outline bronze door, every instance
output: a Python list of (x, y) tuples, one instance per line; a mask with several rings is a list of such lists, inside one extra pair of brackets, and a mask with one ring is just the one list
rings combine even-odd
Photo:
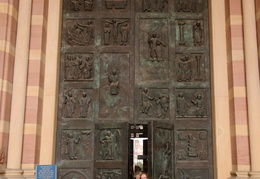
[(174, 178), (174, 129), (173, 125), (169, 124), (170, 123), (153, 122), (149, 122), (149, 135), (148, 139), (149, 143), (149, 153), (149, 165), (148, 169), (153, 178), (158, 179), (170, 178)]
[(95, 133), (95, 161), (94, 165), (95, 169), (95, 174), (93, 175), (97, 178), (127, 178), (128, 174), (128, 142), (124, 140), (128, 139), (128, 123), (118, 123), (112, 122), (114, 123), (106, 123), (96, 124)]
[(208, 24), (208, 0), (63, 0), (62, 30), (60, 66), (59, 97), (56, 160), (58, 167), (58, 178), (86, 179), (99, 178), (123, 179), (128, 178), (131, 157), (129, 153), (131, 144), (128, 124), (139, 124), (148, 125), (148, 170), (152, 178), (164, 179), (168, 178), (213, 179), (212, 123), (211, 114), (209, 41)]

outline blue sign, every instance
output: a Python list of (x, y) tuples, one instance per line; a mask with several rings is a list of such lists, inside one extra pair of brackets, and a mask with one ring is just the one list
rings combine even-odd
[(57, 177), (57, 166), (55, 165), (37, 165), (36, 168), (36, 179), (56, 179)]

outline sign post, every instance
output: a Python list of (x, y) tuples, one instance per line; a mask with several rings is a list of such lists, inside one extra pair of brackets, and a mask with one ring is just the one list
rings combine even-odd
[(57, 166), (55, 165), (37, 165), (36, 168), (36, 179), (56, 179), (57, 177)]

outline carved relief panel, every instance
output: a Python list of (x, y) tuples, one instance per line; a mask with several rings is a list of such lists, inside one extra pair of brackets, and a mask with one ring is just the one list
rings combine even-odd
[(90, 46), (94, 44), (95, 32), (95, 21), (94, 19), (74, 20), (71, 19), (66, 21), (66, 40), (67, 44), (73, 47), (76, 46)]
[(212, 177), (209, 177), (209, 171), (206, 169), (188, 169), (184, 168), (186, 169), (177, 169), (177, 178), (182, 178), (186, 179), (184, 178), (193, 179), (209, 179)]
[(57, 163), (58, 169), (58, 174), (59, 178), (63, 178), (67, 179), (76, 178), (89, 179), (93, 178), (93, 165), (92, 167), (94, 151), (93, 149), (94, 143), (93, 138), (94, 140), (94, 128), (93, 124), (89, 121), (79, 119), (75, 119), (71, 120), (65, 119), (66, 122), (58, 121), (57, 139), (56, 152), (56, 160), (61, 162)]
[(123, 178), (123, 174), (121, 169), (97, 169), (96, 179), (118, 179)]
[(100, 57), (100, 95), (99, 93), (100, 99), (100, 105), (99, 114), (100, 118), (127, 118), (129, 111), (129, 80), (130, 75), (129, 66), (129, 53), (102, 53)]
[(128, 19), (119, 19), (113, 18), (115, 19), (102, 19), (102, 34), (103, 32), (102, 40), (102, 44), (106, 46), (117, 45), (125, 46), (129, 45), (130, 41), (130, 26), (131, 28), (130, 20)]
[(205, 81), (205, 57), (203, 54), (199, 54), (184, 52), (186, 53), (180, 54), (176, 54), (176, 63), (175, 65), (177, 69), (176, 70), (176, 77), (177, 82), (201, 82)]
[(96, 159), (99, 160), (109, 160), (114, 161), (112, 160), (117, 160), (121, 161), (122, 159), (122, 141), (123, 141), (122, 137), (122, 133), (123, 131), (119, 129), (104, 129), (96, 132), (98, 132), (97, 138), (98, 136), (99, 140), (100, 141), (96, 141), (97, 143), (97, 150)]
[(202, 20), (177, 20), (176, 23), (176, 45), (180, 47), (200, 47), (204, 46), (204, 40), (205, 36), (204, 31), (204, 25)]
[(73, 130), (69, 129), (71, 130), (62, 130), (62, 137), (61, 142), (62, 140), (62, 145), (61, 156), (62, 160), (91, 160), (91, 151), (92, 135), (93, 131), (89, 130)]
[(176, 150), (177, 156), (176, 154), (176, 159), (178, 162), (185, 161), (207, 161), (208, 159), (208, 131), (206, 130), (178, 130), (177, 135), (176, 146)]
[(148, 168), (152, 178), (166, 179), (181, 178), (213, 178), (212, 151), (210, 144), (212, 143), (210, 95), (210, 69), (208, 31), (208, 9), (206, 0), (63, 0), (63, 16), (61, 54), (57, 140), (57, 154), (56, 159), (59, 170), (59, 178), (70, 179), (92, 178), (109, 179), (129, 178), (128, 168), (128, 151), (129, 139), (127, 122), (131, 124), (137, 124), (150, 125), (150, 132), (148, 140), (150, 163)]
[(204, 3), (202, 2), (205, 0), (176, 0), (175, 2), (176, 10), (177, 12), (188, 13), (199, 13), (203, 12), (204, 7)]
[(94, 3), (98, 0), (66, 0), (64, 3), (64, 5), (68, 11), (73, 13), (82, 12), (89, 12), (93, 10)]
[(139, 100), (139, 110), (137, 110), (139, 118), (144, 119), (167, 119), (169, 116), (169, 110), (170, 102), (169, 95), (169, 91), (168, 89), (148, 88), (144, 87), (146, 88), (141, 88), (139, 92), (140, 94), (137, 96)]
[(150, 168), (152, 175), (153, 173), (153, 178), (163, 179), (166, 178), (174, 178), (174, 170), (173, 168), (175, 163), (173, 159), (174, 151), (174, 143), (173, 141), (174, 137), (173, 132), (174, 134), (173, 126), (169, 124), (157, 122), (150, 122), (149, 125), (149, 131), (150, 135), (149, 137), (152, 143), (153, 143), (151, 149), (152, 149), (151, 156), (150, 160), (153, 159), (153, 163), (152, 161), (147, 161), (151, 163), (152, 168)]
[(207, 100), (206, 101), (208, 95), (204, 89), (177, 89), (176, 92), (176, 112), (177, 118), (198, 118), (196, 119), (202, 118), (206, 118), (207, 116), (208, 107)]
[(167, 81), (169, 77), (169, 73), (168, 69), (169, 65), (169, 57), (168, 30), (168, 23), (167, 19), (140, 19), (140, 30), (139, 45), (140, 49), (139, 56), (139, 75), (138, 79), (143, 82), (160, 81)]
[(142, 11), (145, 12), (167, 12), (168, 10), (168, 1), (170, 0), (142, 0)]
[(60, 177), (58, 178), (65, 179), (91, 179), (92, 177), (92, 173), (93, 173), (91, 169), (89, 168), (85, 169), (60, 169), (59, 171)]
[(66, 53), (64, 62), (65, 76), (65, 80), (68, 81), (92, 81), (94, 76), (93, 55), (94, 54), (90, 53), (86, 54), (87, 53), (82, 54), (78, 53), (79, 54), (67, 54)]
[(63, 104), (64, 108), (63, 109), (63, 117), (66, 118), (91, 118), (92, 116), (92, 106), (93, 102), (92, 89), (84, 88), (68, 88), (70, 89), (65, 89), (63, 96)]
[(112, 11), (119, 10), (125, 10), (129, 9), (130, 3), (131, 2), (127, 2), (130, 0), (103, 0), (103, 4), (107, 10), (114, 10)]
[(126, 139), (128, 135), (128, 127), (127, 123), (113, 123), (102, 123), (96, 124), (95, 131), (95, 174), (96, 178), (105, 179), (105, 178), (109, 179), (113, 179), (126, 178), (127, 171), (128, 147), (128, 142)]

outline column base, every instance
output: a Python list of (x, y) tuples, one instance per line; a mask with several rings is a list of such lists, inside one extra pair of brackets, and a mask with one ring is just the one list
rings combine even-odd
[(231, 171), (231, 176), (233, 176), (228, 179), (248, 179), (249, 177), (248, 173), (250, 172), (248, 171)]
[(260, 171), (232, 171), (231, 174), (233, 176), (228, 179), (260, 179)]
[(4, 174), (2, 178), (3, 179), (24, 179), (23, 172), (23, 170), (19, 169), (5, 169), (4, 173), (3, 171)]
[(252, 179), (250, 178), (255, 178), (260, 179), (260, 171), (250, 171), (249, 174), (250, 177), (248, 178)]
[(36, 171), (33, 169), (26, 169), (22, 170), (25, 172), (23, 174), (24, 178), (29, 179), (35, 179), (36, 178), (35, 173), (36, 175)]

